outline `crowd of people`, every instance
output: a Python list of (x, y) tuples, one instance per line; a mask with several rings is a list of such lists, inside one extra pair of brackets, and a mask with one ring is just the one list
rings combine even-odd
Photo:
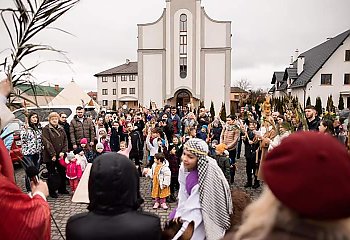
[[(68, 124), (66, 113), (51, 112), (48, 118), (49, 124), (41, 128), (37, 113), (31, 112), (21, 131), (22, 150), (26, 164), (39, 168), (40, 163), (45, 163), (48, 173), (48, 188), (42, 180), (35, 184), (27, 176), (25, 180), (29, 195), (22, 194), (12, 181), (13, 176), (2, 147), (0, 185), (8, 186), (19, 195), (18, 201), (32, 201), (29, 208), (35, 210), (34, 204), (46, 203), (37, 208), (43, 218), (47, 217), (48, 207), (46, 197), (58, 198), (58, 194), (69, 194), (66, 184), (67, 178), (73, 194), (88, 163), (92, 163), (89, 181), (89, 212), (72, 216), (67, 223), (66, 234), (68, 239), (160, 239), (162, 230), (158, 216), (139, 211), (143, 200), (140, 193), (140, 177), (150, 177), (151, 195), (154, 200), (153, 208), (168, 209), (167, 202), (177, 202), (177, 208), (172, 210), (168, 221), (181, 222), (181, 226), (170, 239), (206, 239), (210, 240), (227, 239), (282, 239), (288, 235), (292, 239), (350, 239), (350, 214), (348, 204), (350, 200), (350, 189), (347, 181), (350, 176), (350, 166), (348, 130), (345, 119), (321, 118), (313, 106), (306, 106), (303, 114), (274, 112), (267, 98), (259, 110), (248, 106), (244, 112), (227, 116), (225, 120), (212, 115), (204, 108), (199, 108), (197, 114), (184, 107), (164, 106), (160, 111), (144, 108), (124, 110), (111, 114), (102, 111), (95, 120), (85, 115), (83, 107), (78, 106), (73, 120)], [(243, 148), (246, 161), (246, 183), (243, 188), (259, 188), (264, 181), (264, 190), (262, 196), (248, 207), (244, 213), (242, 225), (229, 232), (234, 207), (232, 203), (231, 189), (235, 187), (236, 160), (241, 158)], [(2, 128), (12, 115), (5, 107), (0, 105), (4, 111), (0, 121)], [(8, 191), (3, 187), (0, 194), (1, 203), (11, 200)], [(49, 224), (44, 221), (45, 234), (40, 237), (23, 239), (48, 239)], [(0, 96), (6, 97), (8, 93), (5, 80)], [(0, 232), (10, 233), (0, 223)], [(5, 211), (0, 219), (9, 214)]]

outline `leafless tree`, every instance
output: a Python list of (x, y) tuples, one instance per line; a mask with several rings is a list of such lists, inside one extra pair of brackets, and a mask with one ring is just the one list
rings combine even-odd
[(240, 88), (246, 91), (250, 89), (251, 87), (251, 82), (246, 78), (241, 78), (240, 80), (236, 81), (235, 86)]

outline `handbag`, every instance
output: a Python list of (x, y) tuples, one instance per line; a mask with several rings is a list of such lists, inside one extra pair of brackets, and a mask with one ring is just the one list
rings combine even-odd
[(48, 174), (48, 178), (47, 181), (48, 187), (50, 191), (54, 191), (58, 190), (59, 187), (61, 183), (61, 177), (59, 173), (57, 171), (55, 167), (55, 171)]

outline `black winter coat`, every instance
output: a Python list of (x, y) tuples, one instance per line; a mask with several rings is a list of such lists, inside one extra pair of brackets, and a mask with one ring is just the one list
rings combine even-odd
[[(258, 149), (259, 145), (259, 140), (258, 142), (255, 135), (252, 131), (248, 130), (247, 134), (249, 138), (250, 139), (246, 138), (243, 141), (245, 145), (245, 157), (248, 158), (252, 159), (253, 157), (255, 160), (256, 154), (256, 150)], [(254, 142), (253, 144), (249, 144), (249, 140), (253, 141)]]
[(307, 121), (308, 129), (308, 130), (313, 131), (319, 131), (318, 127), (319, 127), (321, 121), (319, 117), (317, 115), (314, 120), (310, 121), (312, 122)]
[(61, 125), (64, 129), (67, 137), (68, 145), (68, 150), (72, 150), (73, 148), (73, 146), (71, 142), (70, 131), (70, 127), (69, 123), (65, 122), (63, 122), (59, 121), (59, 125)]
[(139, 178), (134, 164), (126, 157), (117, 153), (106, 153), (96, 158), (93, 163), (89, 179), (89, 198), (90, 202), (88, 208), (89, 212), (75, 215), (68, 220), (66, 228), (66, 234), (67, 240), (143, 240), (159, 240), (161, 234), (160, 219), (155, 215), (142, 212), (138, 210), (142, 201), (139, 189)]
[(128, 135), (131, 137), (132, 148), (129, 154), (129, 158), (131, 159), (142, 160), (143, 158), (143, 147), (142, 136), (138, 131), (134, 130)]
[(110, 146), (112, 151), (114, 152), (118, 152), (120, 149), (120, 143), (121, 141), (125, 141), (125, 136), (122, 130), (122, 126), (119, 126), (118, 130), (112, 127), (110, 139)]

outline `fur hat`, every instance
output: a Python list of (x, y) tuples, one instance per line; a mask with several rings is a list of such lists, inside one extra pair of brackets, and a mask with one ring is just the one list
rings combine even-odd
[(88, 142), (87, 138), (83, 138), (80, 140), (80, 144), (87, 144)]
[(309, 131), (311, 132), (297, 132), (284, 139), (278, 147), (269, 152), (262, 167), (264, 178), (271, 191), (281, 203), (301, 216), (306, 218), (318, 220), (325, 220), (340, 219), (350, 217), (350, 186), (349, 182), (350, 176), (350, 157), (345, 147), (334, 138), (325, 134)]
[(216, 145), (215, 149), (217, 149), (215, 150), (221, 154), (223, 154), (226, 149), (227, 145), (223, 143)]
[(100, 149), (104, 149), (104, 145), (101, 143), (97, 143), (96, 146), (96, 150)]
[(67, 156), (66, 157), (65, 162), (68, 163), (75, 157), (74, 153), (71, 151), (72, 152), (67, 152)]

